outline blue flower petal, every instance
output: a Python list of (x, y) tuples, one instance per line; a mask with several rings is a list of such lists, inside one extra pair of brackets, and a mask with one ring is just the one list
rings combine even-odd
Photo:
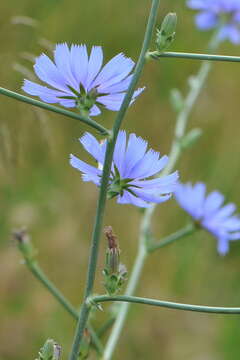
[(178, 171), (175, 172), (167, 176), (162, 177), (149, 180), (139, 180), (137, 181), (135, 180), (130, 183), (136, 186), (149, 190), (161, 190), (161, 193), (165, 194), (174, 192), (176, 190), (178, 179), (179, 178)]
[(219, 254), (223, 256), (226, 255), (229, 250), (229, 242), (227, 238), (225, 237), (221, 237), (223, 238), (218, 238), (218, 242), (217, 249)]
[(63, 96), (65, 95), (63, 92), (51, 89), (45, 86), (43, 86), (28, 80), (24, 80), (24, 84), (22, 88), (25, 92), (29, 94), (34, 96), (38, 96), (44, 101), (45, 101), (49, 103), (55, 103), (59, 102), (58, 96)]
[(75, 168), (83, 173), (87, 175), (95, 176), (96, 177), (101, 176), (102, 172), (101, 170), (86, 163), (79, 159), (75, 156), (71, 154), (70, 157), (70, 162), (71, 166)]
[(152, 203), (161, 203), (166, 201), (170, 199), (171, 197), (171, 195), (162, 195), (157, 193), (157, 191), (156, 190), (153, 194), (153, 191), (149, 191), (142, 189), (137, 189), (137, 188), (133, 190), (136, 195), (143, 200)]
[(135, 64), (134, 63), (130, 58), (126, 58), (122, 53), (120, 53), (110, 60), (103, 68), (99, 74), (96, 78), (92, 85), (93, 87), (97, 86), (101, 84), (104, 85), (104, 83), (108, 83), (108, 86), (115, 84), (119, 82), (125, 78), (131, 71), (133, 68)]
[(222, 41), (227, 39), (231, 41), (234, 44), (239, 44), (240, 42), (240, 32), (239, 28), (238, 28), (234, 25), (227, 25), (223, 27), (222, 27), (219, 32), (218, 36), (221, 41), (222, 39)]
[(202, 12), (195, 17), (196, 23), (200, 30), (208, 30), (214, 28), (218, 23), (218, 18), (214, 13), (206, 11), (207, 12)]
[(143, 158), (147, 148), (147, 142), (140, 137), (138, 137), (134, 134), (130, 134), (129, 136), (128, 143), (125, 155), (125, 166), (124, 170), (121, 174), (123, 178), (132, 178), (131, 169)]
[(87, 152), (91, 154), (96, 160), (102, 164), (103, 164), (105, 155), (105, 151), (102, 150), (104, 150), (100, 143), (98, 142), (94, 136), (89, 133), (85, 133), (79, 140)]
[(76, 107), (76, 102), (75, 100), (67, 99), (60, 99), (59, 98), (58, 103), (61, 105), (67, 108), (72, 108)]
[(229, 241), (239, 239), (240, 231), (240, 217), (233, 214), (236, 209), (235, 204), (230, 203), (222, 207), (224, 196), (217, 191), (213, 191), (207, 196), (205, 196), (205, 186), (203, 183), (199, 183), (194, 186), (190, 184), (179, 184), (175, 192), (175, 196), (180, 206), (190, 214), (193, 218), (201, 223), (201, 226), (218, 239), (218, 251), (222, 256), (228, 251)]
[(88, 55), (86, 45), (72, 45), (71, 48), (71, 64), (72, 72), (78, 84), (78, 87), (81, 83), (85, 89), (86, 87), (86, 81), (88, 73)]
[(217, 211), (220, 207), (224, 201), (224, 197), (221, 193), (217, 191), (214, 191), (210, 193), (209, 194), (206, 198), (204, 204), (204, 213), (209, 217)]
[(94, 86), (92, 84), (93, 81), (99, 72), (102, 66), (103, 59), (103, 55), (102, 48), (99, 46), (93, 46), (91, 52), (89, 59), (88, 68), (88, 73), (85, 86), (87, 91), (91, 90)]
[(163, 157), (159, 159), (159, 153), (155, 152), (151, 148), (144, 156), (131, 170), (131, 178), (140, 179), (153, 176), (154, 175), (161, 171), (166, 165), (168, 161), (168, 157), (167, 156), (163, 156)]
[(43, 54), (37, 58), (34, 66), (34, 70), (39, 79), (46, 83), (55, 88), (71, 94), (69, 90), (66, 85), (65, 79), (64, 77), (56, 66), (49, 58), (49, 57), (44, 54)]
[(152, 206), (152, 205), (137, 197), (133, 195), (127, 191), (124, 191), (124, 192), (123, 196), (118, 196), (117, 203), (122, 204), (132, 204), (132, 205), (144, 208), (148, 208), (148, 207)]
[(74, 77), (72, 69), (71, 60), (71, 54), (67, 44), (63, 43), (64, 44), (57, 44), (54, 53), (54, 59), (57, 67), (61, 74), (64, 78), (65, 82), (65, 84), (69, 85), (75, 89), (77, 91), (79, 91), (79, 84), (76, 78)]
[(208, 8), (208, 4), (207, 4), (206, 0), (189, 0), (187, 3), (188, 7), (189, 7), (196, 10), (206, 9)]
[(98, 89), (99, 93), (112, 93), (110, 94), (118, 93), (122, 92), (128, 89), (129, 86), (132, 79), (133, 75), (129, 75), (127, 78), (113, 85), (108, 85), (108, 83), (104, 83), (104, 84), (99, 86)]
[(118, 135), (114, 152), (114, 163), (115, 163), (120, 174), (122, 174), (124, 173), (125, 165), (125, 160), (126, 142), (126, 132), (122, 130), (121, 130)]
[(101, 112), (101, 111), (98, 106), (95, 105), (94, 104), (90, 110), (90, 114), (89, 112), (90, 116), (96, 116), (102, 113)]

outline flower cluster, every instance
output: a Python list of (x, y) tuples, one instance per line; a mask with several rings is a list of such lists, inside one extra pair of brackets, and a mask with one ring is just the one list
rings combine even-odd
[(240, 0), (188, 0), (187, 4), (190, 8), (201, 11), (196, 17), (196, 23), (199, 29), (204, 30), (208, 30), (219, 26), (219, 31), (218, 36), (221, 41), (227, 39), (236, 44), (240, 44)]
[[(88, 56), (86, 45), (73, 45), (69, 48), (66, 43), (56, 45), (54, 53), (54, 62), (44, 54), (37, 58), (34, 67), (35, 72), (39, 79), (48, 84), (51, 88), (36, 83), (28, 80), (24, 80), (23, 90), (28, 94), (40, 97), (40, 99), (48, 103), (58, 103), (66, 108), (78, 107), (82, 113), (89, 113), (92, 117), (101, 114), (100, 108), (105, 107), (110, 110), (117, 111), (119, 110), (128, 87), (132, 78), (131, 72), (135, 64), (130, 58), (127, 58), (121, 53), (112, 58), (106, 65), (102, 67), (103, 61), (103, 52), (101, 46), (93, 46), (90, 55)], [(141, 92), (144, 88), (140, 88), (133, 93), (132, 103)]]
[(205, 184), (199, 182), (194, 185), (190, 183), (184, 184), (178, 184), (175, 193), (176, 200), (183, 209), (192, 216), (193, 219), (201, 226), (218, 239), (218, 252), (222, 255), (227, 254), (229, 247), (229, 241), (240, 239), (240, 217), (233, 214), (237, 207), (232, 203), (222, 206), (224, 202), (224, 197), (219, 191), (214, 191), (206, 195), (206, 188)]
[[(117, 197), (117, 202), (121, 204), (125, 204), (129, 203), (139, 207), (149, 207), (153, 203), (160, 203), (169, 199), (176, 186), (178, 176), (177, 172), (159, 178), (147, 179), (159, 173), (166, 165), (168, 161), (168, 156), (159, 157), (161, 155), (150, 148), (147, 152), (148, 142), (139, 137), (134, 134), (130, 134), (127, 142), (126, 131), (120, 131), (117, 140), (114, 152), (113, 161), (111, 169), (111, 174), (108, 187), (108, 198)], [(73, 155), (69, 158), (72, 166), (82, 172), (82, 177), (84, 181), (90, 181), (99, 186), (101, 181), (102, 170), (106, 149), (106, 142), (100, 144), (96, 138), (89, 133), (85, 133), (83, 137), (79, 139), (85, 150), (89, 152), (98, 163), (98, 167), (92, 166), (84, 162)]]

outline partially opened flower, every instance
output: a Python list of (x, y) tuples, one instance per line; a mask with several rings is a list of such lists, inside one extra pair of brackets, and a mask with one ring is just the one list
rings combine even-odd
[[(166, 165), (168, 161), (168, 156), (160, 157), (160, 154), (151, 149), (147, 150), (148, 142), (139, 137), (134, 134), (130, 134), (128, 140), (127, 139), (125, 131), (120, 131), (116, 143), (111, 170), (111, 174), (108, 189), (108, 198), (117, 197), (117, 202), (121, 204), (125, 204), (129, 203), (141, 207), (148, 207), (152, 203), (160, 203), (169, 199), (176, 186), (178, 176), (177, 172), (159, 178), (147, 179), (160, 172)], [(73, 167), (81, 171), (83, 180), (92, 182), (99, 186), (101, 181), (102, 171), (106, 149), (106, 142), (100, 144), (95, 137), (86, 132), (83, 137), (79, 139), (85, 150), (89, 152), (92, 156), (98, 162), (98, 166), (94, 167), (84, 162), (73, 155), (70, 158), (70, 162)]]
[(214, 191), (206, 195), (206, 188), (205, 184), (199, 182), (194, 185), (190, 183), (184, 184), (178, 184), (175, 193), (176, 200), (185, 211), (190, 214), (197, 224), (201, 226), (213, 235), (218, 241), (218, 252), (222, 255), (226, 254), (229, 249), (229, 241), (234, 240), (240, 240), (240, 217), (234, 214), (236, 207), (232, 202), (224, 206), (224, 197), (219, 191)]
[(240, 0), (188, 0), (187, 4), (190, 8), (201, 11), (196, 17), (196, 23), (199, 29), (204, 30), (208, 30), (219, 26), (219, 31), (218, 36), (220, 40), (229, 40), (235, 44), (240, 44)]
[[(67, 108), (78, 107), (82, 113), (90, 113), (91, 117), (101, 114), (100, 108), (105, 107), (110, 110), (118, 111), (121, 105), (127, 89), (132, 78), (131, 72), (135, 64), (130, 58), (127, 58), (121, 53), (112, 58), (103, 68), (103, 52), (101, 46), (93, 46), (89, 56), (85, 45), (73, 45), (69, 48), (67, 44), (57, 44), (54, 53), (54, 62), (47, 56), (43, 54), (37, 58), (34, 67), (35, 72), (39, 79), (51, 87), (44, 86), (28, 80), (24, 80), (23, 90), (28, 94), (40, 97), (40, 99), (48, 103), (58, 103)], [(143, 90), (143, 87), (134, 92), (132, 103)]]

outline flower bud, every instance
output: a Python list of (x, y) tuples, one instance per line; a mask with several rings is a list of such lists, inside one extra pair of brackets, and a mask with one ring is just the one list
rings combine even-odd
[(202, 133), (202, 129), (198, 128), (194, 128), (196, 129), (193, 129), (186, 135), (182, 138), (181, 143), (181, 147), (185, 149), (190, 147), (194, 145), (198, 140), (201, 137)]
[(106, 251), (105, 266), (103, 271), (104, 279), (104, 285), (109, 295), (115, 295), (120, 289), (122, 285), (126, 278), (127, 273), (126, 269), (124, 265), (120, 264), (120, 250), (118, 246), (117, 238), (114, 234), (111, 226), (109, 226), (104, 229), (104, 232), (108, 242), (108, 246)]
[(178, 89), (172, 89), (170, 93), (170, 101), (173, 108), (177, 113), (181, 111), (183, 109), (184, 105), (184, 100), (181, 93)]
[(165, 51), (171, 44), (173, 41), (175, 37), (175, 33), (177, 22), (177, 17), (176, 13), (170, 13), (165, 16), (165, 17), (161, 25), (161, 28), (157, 30), (157, 37), (156, 39), (157, 49), (160, 53), (161, 52)]
[(39, 356), (37, 360), (60, 360), (61, 354), (61, 348), (54, 340), (50, 339), (48, 339), (45, 343), (43, 347), (41, 348), (39, 352)]
[(14, 240), (17, 242), (18, 247), (24, 258), (26, 262), (31, 262), (35, 261), (35, 257), (37, 252), (33, 246), (30, 239), (29, 235), (26, 231), (25, 229), (23, 229), (19, 230), (13, 231), (12, 235)]

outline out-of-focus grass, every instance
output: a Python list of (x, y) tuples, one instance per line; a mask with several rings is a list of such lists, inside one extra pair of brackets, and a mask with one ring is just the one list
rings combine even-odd
[[(92, 184), (82, 183), (79, 174), (68, 165), (69, 152), (85, 156), (76, 139), (86, 130), (76, 122), (52, 114), (40, 113), (25, 104), (1, 97), (0, 118), (0, 194), (0, 251), (1, 293), (0, 358), (6, 360), (17, 360), (33, 359), (46, 337), (52, 337), (64, 346), (64, 357), (69, 350), (75, 325), (72, 320), (20, 263), (20, 257), (10, 240), (11, 229), (20, 226), (27, 226), (39, 251), (39, 259), (44, 269), (76, 306), (80, 303), (85, 279), (91, 229), (95, 211), (97, 192)], [(0, 58), (1, 62), (0, 73), (1, 85), (13, 90), (20, 91), (23, 76), (12, 68), (17, 63), (31, 70), (32, 64), (26, 57), (26, 53), (38, 55), (52, 44), (62, 41), (103, 45), (106, 60), (121, 51), (136, 60), (142, 39), (149, 2), (123, 0), (117, 3), (109, 0), (88, 2), (63, 0), (21, 1), (12, 0), (1, 4)], [(157, 309), (136, 307), (132, 308), (114, 359), (145, 359), (180, 360), (184, 359), (201, 360), (239, 359), (239, 320), (237, 316), (204, 315)], [(156, 253), (149, 259), (137, 293), (145, 296), (201, 304), (239, 306), (240, 290), (240, 242), (232, 244), (230, 253), (223, 259), (216, 254), (216, 241), (203, 232)], [(239, 64), (217, 64), (211, 74), (209, 82), (192, 115), (189, 126), (203, 127), (204, 135), (196, 146), (186, 153), (178, 165), (182, 180), (207, 181), (209, 190), (216, 188), (226, 193), (228, 199), (240, 206), (238, 186), (240, 178), (239, 171)], [(163, 59), (157, 63), (148, 63), (140, 85), (146, 84), (146, 91), (129, 111), (124, 124), (125, 128), (147, 138), (152, 146), (163, 153), (168, 153), (176, 117), (169, 104), (169, 91), (175, 86), (187, 92), (186, 78), (195, 73), (199, 66), (197, 62)], [(130, 270), (136, 249), (140, 214), (138, 210), (129, 206), (118, 206), (112, 200), (108, 205), (105, 223), (112, 225), (120, 240), (122, 251), (122, 260)], [(194, 27), (192, 13), (185, 8), (184, 2), (164, 0), (161, 5), (159, 19), (168, 11), (178, 11), (179, 21), (174, 50), (204, 51), (209, 34), (199, 33)], [(165, 235), (185, 224), (187, 217), (173, 200), (160, 206), (154, 217), (153, 232), (159, 236)], [(102, 292), (101, 273), (105, 242), (103, 237), (96, 287), (96, 291)], [(97, 119), (110, 128), (115, 113), (106, 112)], [(239, 48), (225, 43), (219, 50), (223, 53), (239, 55)], [(27, 16), (38, 22), (36, 26), (23, 25), (17, 16)], [(108, 314), (106, 305), (106, 312), (100, 315), (103, 320)]]

